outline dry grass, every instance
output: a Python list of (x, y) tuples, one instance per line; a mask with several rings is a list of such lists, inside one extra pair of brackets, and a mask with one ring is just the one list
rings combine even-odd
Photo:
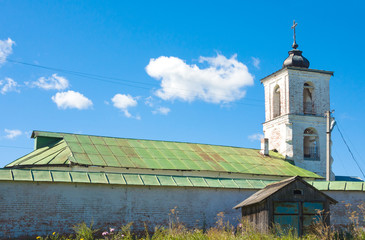
[(102, 232), (93, 228), (83, 223), (74, 226), (75, 234), (68, 236), (61, 236), (57, 233), (44, 237), (37, 237), (37, 239), (44, 240), (75, 240), (91, 240), (95, 239), (106, 240), (133, 240), (137, 239), (144, 240), (196, 240), (269, 240), (273, 239), (294, 240), (300, 239), (307, 240), (321, 239), (325, 240), (340, 239), (365, 239), (365, 229), (364, 225), (365, 219), (365, 202), (357, 206), (357, 211), (351, 210), (352, 205), (346, 205), (348, 217), (351, 223), (346, 228), (336, 229), (332, 226), (327, 226), (324, 222), (326, 215), (322, 211), (318, 212), (318, 220), (311, 226), (310, 233), (300, 238), (297, 236), (296, 232), (290, 229), (283, 231), (279, 226), (275, 226), (275, 230), (268, 233), (261, 233), (250, 223), (244, 220), (235, 226), (224, 220), (224, 212), (218, 213), (215, 226), (204, 231), (200, 229), (188, 229), (179, 219), (177, 207), (170, 210), (169, 217), (169, 223), (168, 227), (159, 226), (154, 228), (153, 234), (148, 231), (148, 226), (145, 225), (145, 233), (135, 234), (131, 231), (132, 223), (123, 226), (119, 229), (114, 229), (110, 228), (106, 231)]

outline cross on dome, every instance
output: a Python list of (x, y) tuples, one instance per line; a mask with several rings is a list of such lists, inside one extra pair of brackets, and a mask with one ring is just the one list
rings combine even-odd
[(291, 27), (293, 30), (293, 35), (294, 33), (293, 37), (294, 41), (292, 46), (294, 48), (292, 49), (297, 49), (298, 45), (296, 42), (296, 35), (295, 28), (298, 24), (294, 21), (296, 20), (293, 20), (293, 25)]
[(291, 29), (293, 29), (293, 37), (294, 41), (292, 47), (293, 48), (290, 52), (289, 50), (289, 55), (283, 64), (283, 68), (286, 67), (292, 67), (309, 68), (310, 63), (309, 62), (303, 55), (302, 57), (302, 51), (298, 50), (298, 45), (296, 42), (296, 35), (295, 28), (296, 28), (298, 24), (297, 24), (294, 19)]

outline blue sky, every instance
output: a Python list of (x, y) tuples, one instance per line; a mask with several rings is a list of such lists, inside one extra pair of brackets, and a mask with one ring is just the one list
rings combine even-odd
[[(264, 94), (260, 79), (280, 69), (292, 45), (292, 31), (290, 27), (294, 18), (298, 22), (297, 37), (299, 48), (310, 62), (311, 68), (334, 71), (335, 75), (331, 80), (331, 106), (335, 111), (335, 117), (361, 167), (365, 171), (365, 159), (361, 151), (365, 134), (363, 122), (365, 82), (363, 76), (363, 69), (364, 5), (361, 1), (348, 1), (344, 3), (333, 1), (282, 1), (278, 2), (266, 1), (95, 1), (0, 1), (0, 82), (0, 167), (31, 151), (34, 146), (29, 134), (34, 130), (54, 131), (134, 138), (191, 142), (259, 148), (259, 141), (252, 138), (262, 133), (262, 123), (264, 119)], [(362, 176), (335, 128), (333, 135), (334, 172), (339, 175)], [(36, 65), (32, 66), (20, 64), (15, 61)], [(40, 68), (35, 66), (45, 66), (53, 69)]]

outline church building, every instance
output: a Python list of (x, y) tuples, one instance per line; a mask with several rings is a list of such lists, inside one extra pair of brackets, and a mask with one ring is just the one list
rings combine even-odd
[(335, 175), (331, 172), (331, 181), (325, 181), (327, 148), (325, 112), (330, 110), (329, 86), (333, 72), (309, 68), (309, 61), (302, 54), (294, 40), (293, 48), (281, 69), (261, 80), (265, 93), (265, 120), (263, 127), (265, 138), (262, 142), (262, 149), (254, 149), (203, 144), (109, 137), (40, 131), (33, 131), (32, 136), (35, 142), (34, 151), (6, 165), (0, 172), (0, 239), (9, 239), (47, 235), (57, 232), (63, 234), (72, 233), (72, 226), (82, 222), (89, 224), (93, 222), (95, 228), (117, 227), (134, 221), (133, 230), (143, 232), (145, 223), (152, 228), (157, 225), (168, 225), (170, 210), (176, 208), (179, 212), (179, 219), (189, 227), (196, 227), (204, 229), (214, 226), (217, 214), (224, 211), (225, 219), (236, 225), (242, 213), (232, 208), (259, 190), (264, 188), (269, 184), (295, 176), (299, 176), (308, 183), (339, 202), (331, 208), (331, 223), (336, 225), (347, 224), (348, 219), (344, 215), (345, 204), (348, 202), (355, 206), (365, 199), (365, 187), (363, 182), (332, 181)]
[[(326, 135), (327, 131), (326, 112), (330, 110), (330, 79), (334, 72), (314, 69), (309, 69), (310, 62), (302, 55), (302, 51), (297, 49), (298, 45), (294, 38), (293, 48), (289, 53), (288, 58), (284, 61), (282, 69), (262, 79), (261, 82), (265, 89), (265, 121), (263, 125), (264, 136), (269, 140), (269, 149), (278, 151), (285, 159), (294, 161), (295, 165), (318, 174), (326, 178)], [(331, 172), (330, 180), (334, 180), (334, 174)]]

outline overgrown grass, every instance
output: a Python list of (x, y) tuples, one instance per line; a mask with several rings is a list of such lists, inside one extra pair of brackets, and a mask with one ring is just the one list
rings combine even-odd
[[(269, 240), (273, 239), (294, 240), (299, 239), (308, 240), (321, 239), (325, 240), (340, 239), (365, 239), (365, 229), (364, 225), (365, 219), (365, 203), (357, 206), (359, 211), (351, 211), (351, 205), (346, 205), (347, 209), (347, 213), (351, 224), (341, 229), (336, 229), (332, 226), (328, 226), (322, 221), (318, 221), (313, 224), (310, 229), (310, 233), (299, 238), (296, 232), (291, 229), (282, 230), (279, 225), (275, 227), (275, 231), (271, 231), (267, 233), (262, 233), (255, 228), (250, 222), (243, 221), (236, 226), (234, 226), (228, 222), (224, 221), (224, 212), (218, 213), (215, 227), (210, 228), (204, 231), (201, 229), (189, 229), (179, 220), (177, 208), (171, 209), (169, 215), (169, 227), (156, 226), (153, 232), (148, 231), (148, 227), (145, 223), (145, 231), (138, 234), (132, 232), (133, 223), (122, 226), (118, 229), (111, 228), (103, 232), (99, 229), (94, 229), (92, 225), (88, 226), (83, 222), (73, 227), (75, 234), (68, 236), (62, 236), (55, 232), (51, 235), (44, 237), (39, 236), (37, 239), (42, 240), (92, 240), (96, 239), (105, 240), (133, 240), (137, 239), (142, 240), (195, 240)], [(322, 220), (326, 215), (322, 212), (318, 212), (318, 219)]]

